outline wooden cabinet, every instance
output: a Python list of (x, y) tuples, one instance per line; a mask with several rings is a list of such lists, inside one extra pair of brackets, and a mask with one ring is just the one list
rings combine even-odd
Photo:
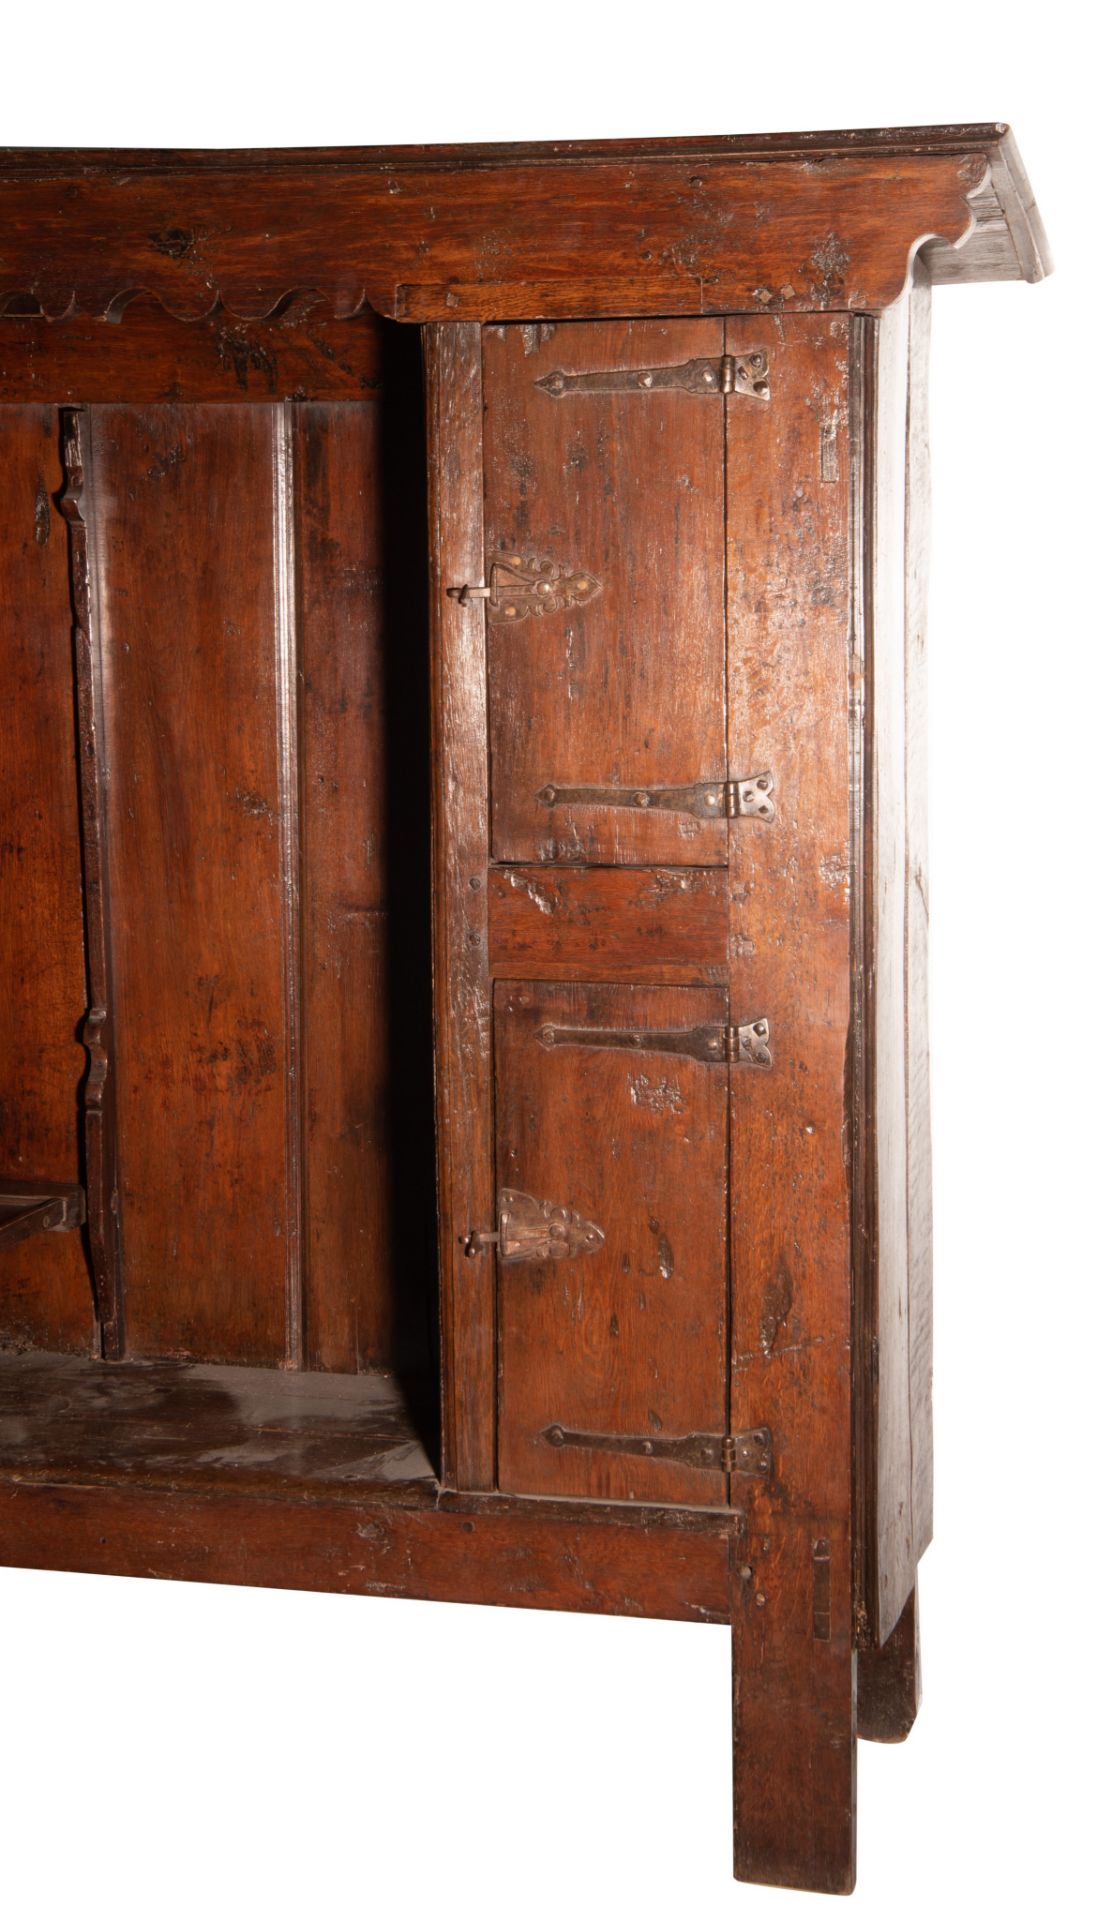
[(933, 283), (1043, 275), (1047, 250), (1008, 130), (985, 126), (706, 142), (240, 155), (9, 154), (0, 169), (0, 585), (6, 702), (0, 939), (10, 1004), (0, 1065), (0, 1556), (9, 1563), (664, 1615), (733, 1626), (736, 1868), (742, 1878), (839, 1891), (853, 1886), (856, 1737), (901, 1738), (917, 1710), (916, 1564), (931, 1534), (930, 1243), (925, 880), (925, 368)]

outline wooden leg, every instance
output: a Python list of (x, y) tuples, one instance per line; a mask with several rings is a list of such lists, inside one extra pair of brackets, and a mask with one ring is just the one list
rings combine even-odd
[(848, 1542), (785, 1523), (780, 1532), (747, 1534), (739, 1540), (733, 1572), (733, 1718), (735, 1875), (741, 1880), (810, 1891), (849, 1893), (855, 1882), (856, 1760), (854, 1669), (850, 1630)]
[(883, 1647), (860, 1652), (857, 1657), (857, 1730), (860, 1738), (885, 1743), (899, 1742), (907, 1738), (916, 1717), (921, 1695), (920, 1656), (918, 1632), (917, 1589), (916, 1583), (895, 1627)]

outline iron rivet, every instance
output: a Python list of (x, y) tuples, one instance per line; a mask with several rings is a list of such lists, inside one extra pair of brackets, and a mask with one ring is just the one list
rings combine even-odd
[(642, 808), (650, 806), (651, 802), (650, 795), (643, 791), (637, 791), (634, 796), (634, 801), (637, 806)]
[(755, 1594), (755, 1605), (760, 1608), (764, 1607), (766, 1603), (766, 1597), (763, 1593), (759, 1592)]
[(482, 882), (480, 876), (475, 875), (470, 877), (469, 884), (471, 890), (476, 891), (480, 889)]
[(654, 1451), (652, 1442), (645, 1440), (642, 1445), (642, 1452), (646, 1455), (651, 1455)]
[(755, 1033), (760, 1036), (764, 1036), (766, 1029), (766, 1022), (756, 1022), (754, 1028)]

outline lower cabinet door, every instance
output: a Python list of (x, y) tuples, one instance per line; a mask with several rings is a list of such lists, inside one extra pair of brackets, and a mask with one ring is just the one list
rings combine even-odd
[(728, 999), (724, 988), (499, 983), (495, 988), (496, 1152), (499, 1221), (498, 1302), (499, 1486), (507, 1492), (710, 1507), (728, 1503), (720, 1446), (728, 1430)]

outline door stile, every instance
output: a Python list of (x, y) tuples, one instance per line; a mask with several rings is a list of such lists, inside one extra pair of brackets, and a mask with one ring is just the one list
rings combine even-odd
[(449, 1488), (488, 1491), (495, 1486), (495, 1260), (490, 1244), (474, 1236), (494, 1215), (492, 1024), (488, 944), (488, 723), (484, 602), (448, 593), (453, 582), (480, 581), (484, 570), (482, 357), (480, 325), (456, 321), (424, 328), (431, 626), (435, 1035), (436, 1110), (443, 1373), (443, 1480)]
[(747, 1880), (848, 1890), (853, 1883), (855, 1775), (851, 1578), (852, 1504), (851, 1206), (846, 1160), (847, 1049), (851, 1030), (849, 716), (855, 686), (850, 461), (850, 319), (825, 314), (730, 320), (729, 351), (769, 350), (770, 406), (729, 410), (728, 465), (729, 511), (728, 615), (731, 652), (729, 764), (733, 773), (753, 756), (772, 769), (781, 804), (765, 836), (733, 835), (729, 848), (733, 998), (740, 1007), (764, 1006), (771, 1024), (772, 1070), (732, 1077), (732, 1427), (764, 1425), (772, 1430), (773, 1476), (746, 1488), (733, 1572), (735, 1820), (736, 1873)]

